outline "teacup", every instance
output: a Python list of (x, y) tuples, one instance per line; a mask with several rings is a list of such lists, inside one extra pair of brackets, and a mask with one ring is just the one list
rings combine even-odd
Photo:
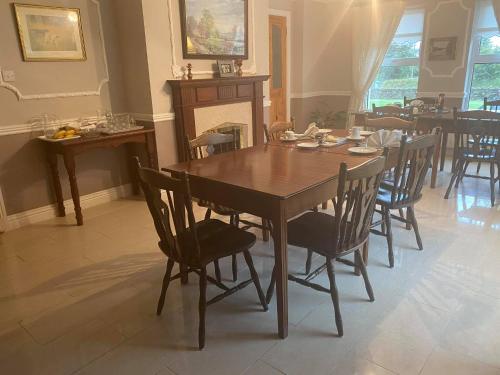
[(362, 128), (360, 127), (352, 127), (351, 136), (353, 138), (361, 138), (361, 132)]
[(285, 138), (286, 139), (291, 140), (295, 138), (295, 133), (292, 131), (289, 130), (284, 132)]

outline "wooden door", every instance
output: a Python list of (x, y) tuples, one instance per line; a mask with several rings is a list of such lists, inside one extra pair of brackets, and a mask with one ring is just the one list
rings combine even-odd
[(270, 66), (269, 70), (271, 75), (270, 84), (270, 96), (271, 102), (270, 113), (270, 125), (276, 121), (287, 121), (287, 49), (287, 21), (285, 17), (271, 15), (269, 18), (269, 46)]

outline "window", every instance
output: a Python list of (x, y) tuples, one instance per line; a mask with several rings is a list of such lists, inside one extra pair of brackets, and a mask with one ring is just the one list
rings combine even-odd
[(424, 20), (424, 9), (412, 9), (405, 12), (391, 44), (387, 52), (381, 67), (372, 85), (367, 94), (367, 103), (369, 108), (374, 104), (378, 106), (399, 103), (403, 104), (403, 96), (414, 98), (416, 96), (418, 85), (420, 58)]
[(471, 42), (471, 46), (467, 82), (468, 100), (465, 101), (465, 107), (469, 109), (482, 109), (484, 97), (491, 99), (500, 99), (500, 35), (491, 0), (481, 0), (476, 2), (476, 17)]

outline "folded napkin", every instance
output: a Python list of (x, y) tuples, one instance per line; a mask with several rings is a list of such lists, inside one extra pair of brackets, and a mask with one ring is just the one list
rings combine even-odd
[(398, 130), (393, 130), (393, 131), (381, 129), (377, 131), (368, 138), (367, 142), (367, 146), (372, 147), (378, 148), (389, 147), (395, 147), (399, 146), (402, 136), (402, 132)]
[(313, 138), (319, 131), (319, 129), (316, 123), (315, 122), (311, 122), (313, 123), (310, 123), (305, 131), (302, 135), (305, 137), (309, 137)]
[(423, 106), (424, 104), (424, 102), (423, 101), (419, 99), (415, 99), (410, 102), (410, 106), (417, 107)]

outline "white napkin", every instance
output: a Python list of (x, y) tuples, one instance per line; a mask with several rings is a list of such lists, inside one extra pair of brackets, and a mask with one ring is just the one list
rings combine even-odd
[(367, 142), (367, 146), (372, 147), (378, 148), (389, 147), (395, 147), (399, 146), (402, 136), (402, 132), (399, 130), (393, 130), (393, 131), (381, 129), (377, 131), (368, 138)]
[(410, 101), (410, 106), (419, 107), (425, 104), (424, 103), (422, 100), (417, 99)]
[(305, 137), (309, 137), (313, 138), (319, 131), (319, 129), (316, 123), (315, 122), (311, 122), (313, 123), (310, 123), (305, 131), (302, 135)]

